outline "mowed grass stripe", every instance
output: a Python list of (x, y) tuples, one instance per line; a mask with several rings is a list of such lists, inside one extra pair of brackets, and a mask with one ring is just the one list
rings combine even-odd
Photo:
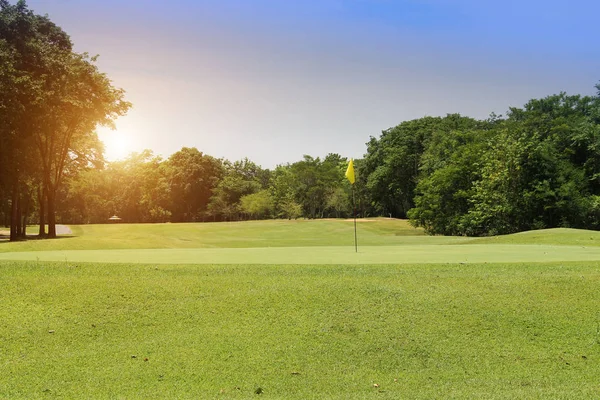
[(465, 244), (460, 246), (454, 245), (412, 245), (390, 246), (361, 246), (356, 254), (353, 247), (345, 246), (233, 248), (136, 249), (96, 250), (68, 250), (0, 253), (0, 260), (58, 261), (77, 262), (131, 263), (179, 264), (336, 264), (341, 265), (358, 264), (479, 263), (551, 262), (562, 261), (593, 261), (600, 260), (600, 247), (538, 245), (490, 244)]

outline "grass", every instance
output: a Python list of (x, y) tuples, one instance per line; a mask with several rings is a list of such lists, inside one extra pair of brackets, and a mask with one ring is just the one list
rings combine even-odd
[(130, 249), (32, 251), (26, 252), (0, 253), (0, 259), (15, 260), (79, 262), (94, 262), (101, 260), (106, 263), (203, 264), (333, 264), (337, 265), (435, 263), (453, 263), (526, 262), (585, 261), (600, 261), (600, 247), (537, 245), (480, 244), (450, 245), (414, 245), (399, 246), (361, 246), (358, 253), (350, 246), (234, 248)]
[(563, 246), (568, 245), (573, 246), (596, 247), (600, 247), (600, 232), (587, 230), (564, 228), (556, 228), (552, 229), (547, 229), (522, 232), (514, 234), (480, 238), (476, 238), (462, 242), (466, 244), (470, 243), (485, 244), (512, 244), (559, 245)]
[[(45, 398), (244, 399), (251, 398), (294, 399), (569, 398), (599, 398), (597, 378), (600, 373), (600, 251), (598, 232), (570, 230), (539, 231), (494, 238), (457, 238), (427, 237), (400, 221), (380, 220), (359, 224), (360, 253), (354, 255), (352, 245), (352, 224), (345, 221), (276, 221), (230, 224), (111, 225), (73, 227), (75, 238), (0, 244), (0, 297), (0, 398), (17, 399)], [(66, 260), (44, 261), (45, 254), (70, 254)], [(583, 261), (556, 261), (566, 255), (588, 257)], [(9, 258), (36, 256), (35, 261), (14, 261)]]
[[(354, 230), (352, 221), (336, 220), (270, 220), (268, 221), (256, 221), (221, 223), (137, 224), (91, 225), (72, 225), (73, 236), (50, 241), (46, 240), (30, 240), (16, 243), (0, 242), (0, 252), (55, 250), (133, 249), (166, 248), (239, 248), (275, 247), (338, 246), (354, 246)], [(366, 246), (420, 243), (425, 236), (422, 230), (413, 228), (405, 220), (380, 219), (373, 221), (358, 222), (358, 228), (360, 244)], [(449, 243), (461, 240), (465, 238), (429, 237), (432, 243)]]
[(241, 265), (213, 266), (85, 264), (1, 262), (3, 290), (0, 294), (0, 398), (251, 398), (259, 387), (265, 398), (308, 399), (337, 398), (598, 398), (600, 363), (598, 292), (600, 278), (599, 263), (541, 264), (330, 266)]
[(600, 232), (566, 229), (545, 230), (488, 238), (425, 236), (422, 230), (413, 229), (405, 220), (378, 219), (359, 222), (359, 254), (353, 252), (353, 222), (338, 220), (258, 221), (237, 223), (84, 225), (72, 227), (75, 236), (52, 240), (35, 240), (13, 243), (0, 243), (0, 259), (54, 261), (91, 262), (98, 261), (123, 263), (232, 264), (352, 264), (435, 263), (532, 262), (575, 261), (600, 260)]

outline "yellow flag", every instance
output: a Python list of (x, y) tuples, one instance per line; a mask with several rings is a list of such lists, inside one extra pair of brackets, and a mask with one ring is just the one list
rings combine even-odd
[(347, 170), (345, 174), (345, 175), (352, 185), (353, 184), (355, 183), (355, 174), (354, 170), (353, 161), (354, 160), (350, 159)]

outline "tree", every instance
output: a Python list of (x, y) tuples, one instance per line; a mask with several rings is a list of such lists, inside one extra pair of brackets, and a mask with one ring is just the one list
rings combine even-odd
[(474, 184), (481, 179), (480, 164), (481, 155), (485, 152), (493, 135), (491, 131), (485, 129), (475, 130), (435, 132), (429, 141), (421, 159), (420, 178), (415, 190), (415, 207), (408, 211), (408, 215), (413, 225), (423, 227), (429, 234), (458, 235), (463, 234), (462, 218), (472, 207), (471, 198), (474, 191)]
[(195, 221), (205, 214), (214, 190), (224, 174), (223, 162), (205, 154), (194, 148), (184, 148), (170, 156), (167, 162), (168, 177), (171, 202), (170, 208), (174, 222), (189, 221)]
[(436, 132), (448, 133), (453, 130), (472, 129), (479, 123), (475, 120), (455, 114), (444, 117), (428, 117), (406, 122), (382, 132), (381, 138), (377, 139), (372, 137), (367, 144), (367, 153), (364, 159), (363, 173), (367, 175), (367, 186), (371, 194), (374, 205), (379, 213), (385, 215), (390, 214), (394, 217), (406, 217), (407, 213), (414, 205), (415, 189), (420, 176), (421, 158), (432, 135)]
[(336, 154), (328, 154), (324, 160), (305, 155), (303, 160), (297, 162), (289, 166), (290, 181), (288, 183), (292, 189), (294, 202), (302, 206), (303, 215), (308, 218), (322, 218), (328, 208), (327, 199), (335, 190), (343, 184), (345, 159)]
[(165, 163), (159, 156), (155, 156), (151, 150), (145, 150), (139, 153), (133, 153), (124, 161), (112, 164), (108, 171), (112, 174), (112, 180), (114, 199), (112, 212), (119, 214), (125, 222), (166, 222), (171, 218), (168, 172), (165, 167)]
[(246, 214), (252, 219), (263, 219), (272, 216), (274, 209), (274, 203), (269, 191), (266, 189), (261, 190), (261, 191), (241, 197), (240, 202), (241, 211)]
[[(64, 44), (64, 38), (48, 20), (34, 15), (28, 10), (25, 1), (20, 1), (14, 6), (3, 0), (0, 3), (0, 156), (6, 168), (0, 176), (0, 190), (10, 193), (9, 199), (10, 209), (10, 240), (17, 240), (22, 234), (18, 228), (21, 218), (19, 214), (21, 193), (25, 188), (25, 181), (30, 180), (34, 170), (33, 153), (30, 148), (31, 136), (29, 112), (41, 106), (43, 102), (41, 98), (43, 83), (39, 76), (32, 73), (35, 69), (36, 60), (42, 56), (44, 40), (52, 40), (59, 46)], [(43, 29), (45, 34), (39, 32)]]
[(55, 237), (55, 204), (56, 194), (66, 170), (71, 164), (81, 159), (92, 159), (98, 154), (89, 145), (94, 143), (95, 128), (98, 124), (111, 126), (114, 118), (125, 113), (131, 105), (123, 100), (124, 92), (113, 87), (107, 77), (99, 72), (94, 64), (95, 58), (89, 58), (86, 54), (80, 55), (72, 53), (63, 55), (62, 70), (57, 74), (51, 82), (59, 96), (48, 96), (48, 112), (41, 114), (34, 129), (34, 139), (38, 149), (43, 172), (43, 182), (47, 195), (47, 204), (49, 237)]
[(343, 187), (337, 187), (329, 192), (326, 198), (326, 208), (333, 210), (334, 214), (336, 218), (350, 214), (352, 210), (352, 205), (347, 192)]
[(241, 208), (240, 201), (242, 197), (256, 193), (267, 188), (270, 180), (270, 171), (262, 168), (247, 158), (233, 163), (227, 161), (223, 163), (224, 169), (224, 175), (215, 188), (208, 206), (208, 213), (216, 219), (221, 218), (227, 220), (235, 220), (239, 219)]
[(287, 165), (278, 165), (273, 172), (271, 182), (269, 188), (274, 205), (274, 211), (276, 216), (280, 218), (285, 218), (294, 219), (302, 215), (302, 209), (300, 205), (295, 202), (295, 197), (296, 193), (294, 183), (294, 177), (291, 171), (291, 167), (288, 163)]
[[(97, 70), (95, 63), (96, 57), (73, 52), (69, 36), (46, 17), (37, 15), (27, 8), (25, 1), (19, 1), (14, 7), (4, 0), (0, 4), (0, 30), (3, 43), (0, 47), (3, 59), (10, 61), (10, 67), (3, 68), (1, 80), (5, 86), (12, 83), (21, 100), (10, 108), (11, 116), (2, 115), (2, 120), (7, 122), (13, 139), (11, 149), (18, 156), (29, 155), (33, 150), (38, 161), (37, 165), (41, 171), (42, 201), (46, 200), (49, 228), (48, 237), (56, 237), (55, 220), (56, 194), (68, 169), (86, 162), (100, 161), (101, 153), (94, 130), (97, 125), (112, 126), (112, 121), (127, 111), (130, 106), (124, 99), (124, 90), (114, 88), (108, 78)], [(18, 168), (12, 176), (18, 181), (20, 177)], [(6, 105), (7, 99), (3, 96), (2, 104)]]

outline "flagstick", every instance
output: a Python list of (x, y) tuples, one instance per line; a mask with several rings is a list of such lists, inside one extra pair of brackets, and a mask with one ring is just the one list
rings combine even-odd
[(355, 250), (356, 254), (357, 252), (357, 236), (356, 217), (356, 209), (355, 200), (354, 189), (354, 185), (352, 185), (352, 193), (353, 201), (354, 227), (355, 248)]
[(357, 242), (356, 211), (356, 207), (354, 190), (355, 178), (353, 159), (350, 159), (345, 175), (351, 185), (352, 191), (353, 204), (354, 224), (355, 251), (358, 252), (357, 247)]

